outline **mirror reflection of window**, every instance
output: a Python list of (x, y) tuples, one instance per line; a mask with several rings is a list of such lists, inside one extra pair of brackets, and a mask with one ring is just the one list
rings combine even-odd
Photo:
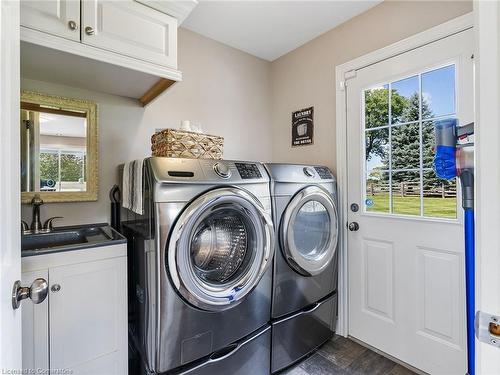
[(22, 102), (21, 125), (21, 149), (22, 153), (21, 164), (22, 192), (86, 192), (87, 130), (86, 112), (68, 111), (61, 109), (38, 107)]

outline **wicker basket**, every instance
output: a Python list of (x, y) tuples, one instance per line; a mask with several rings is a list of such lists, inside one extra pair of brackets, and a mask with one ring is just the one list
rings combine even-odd
[(223, 137), (204, 134), (174, 129), (166, 129), (151, 136), (151, 148), (153, 156), (165, 157), (184, 158), (222, 159), (223, 153), (223, 145), (224, 141)]

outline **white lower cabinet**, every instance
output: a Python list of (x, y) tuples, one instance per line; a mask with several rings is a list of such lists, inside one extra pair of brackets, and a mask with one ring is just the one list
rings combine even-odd
[[(24, 303), (21, 305), (22, 313), (22, 357), (23, 369), (36, 369), (38, 368), (45, 369), (49, 368), (49, 331), (48, 333), (49, 305), (47, 298), (44, 302), (36, 305), (32, 303)], [(21, 280), (22, 285), (30, 285), (37, 278), (41, 277), (48, 281), (48, 269), (28, 272), (23, 272)]]
[[(89, 374), (96, 375), (127, 374), (128, 369), (127, 296), (127, 266), (125, 245), (115, 245), (120, 255), (115, 257), (92, 260), (92, 256), (83, 253), (93, 249), (23, 258), (23, 284), (29, 285), (37, 277), (44, 277), (49, 283), (49, 294), (46, 300), (38, 305), (23, 303), (23, 369), (49, 369), (55, 373)], [(48, 264), (43, 269), (45, 256)], [(41, 268), (37, 270), (29, 270), (33, 268)]]

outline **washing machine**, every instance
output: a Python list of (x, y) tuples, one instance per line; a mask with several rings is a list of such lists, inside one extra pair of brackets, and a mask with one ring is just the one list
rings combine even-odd
[(320, 166), (281, 164), (265, 164), (271, 179), (271, 193), (276, 234), (275, 253), (273, 264), (273, 287), (271, 316), (272, 320), (272, 372), (280, 371), (301, 359), (332, 337), (336, 323), (337, 307), (338, 254), (337, 245), (339, 237), (336, 186), (336, 180), (328, 167)]
[(143, 170), (143, 195), (144, 214), (138, 215), (128, 210), (122, 213), (122, 228), (129, 241), (129, 328), (131, 341), (148, 374), (267, 374), (270, 370), (270, 319), (274, 234), (269, 187), (269, 178), (263, 165), (253, 162), (163, 158), (154, 157), (145, 160)]

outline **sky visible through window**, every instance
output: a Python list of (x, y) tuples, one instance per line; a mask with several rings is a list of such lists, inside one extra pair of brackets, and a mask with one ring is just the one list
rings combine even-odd
[[(449, 93), (454, 93), (455, 77), (455, 71), (454, 66), (448, 66), (422, 74), (422, 99), (427, 102), (433, 112), (435, 117), (446, 115), (453, 114), (455, 110), (455, 96)], [(411, 78), (418, 78), (415, 76), (397, 82), (397, 92), (403, 96), (408, 97), (414, 93), (414, 80)], [(382, 160), (380, 156), (374, 155), (371, 159), (367, 161), (367, 171), (371, 170), (377, 167), (383, 166)], [(384, 87), (388, 88), (388, 84)]]

